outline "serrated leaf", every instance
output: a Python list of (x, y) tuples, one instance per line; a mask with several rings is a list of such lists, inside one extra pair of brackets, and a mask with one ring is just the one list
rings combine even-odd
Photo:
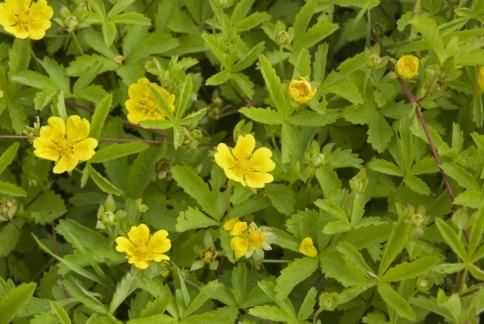
[(386, 272), (382, 278), (385, 281), (390, 281), (388, 282), (397, 281), (401, 281), (415, 278), (416, 277), (427, 272), (437, 264), (440, 260), (438, 257), (431, 256), (427, 257), (423, 257), (411, 262), (405, 262), (392, 267)]
[(467, 254), (464, 243), (459, 237), (455, 230), (442, 219), (438, 218), (435, 223), (441, 235), (447, 244), (458, 257), (462, 260), (466, 260)]
[(368, 164), (368, 168), (374, 171), (384, 174), (401, 177), (403, 175), (399, 167), (392, 162), (386, 160), (380, 159), (372, 159)]
[(253, 120), (259, 123), (270, 125), (277, 125), (282, 123), (282, 119), (279, 112), (270, 109), (258, 108), (246, 107), (239, 110), (242, 114), (248, 118)]
[(263, 305), (261, 306), (256, 306), (250, 309), (249, 309), (248, 313), (253, 316), (259, 318), (266, 320), (277, 322), (284, 322), (288, 319), (288, 315), (282, 310), (279, 307), (267, 305)]
[(7, 257), (15, 248), (20, 239), (22, 233), (22, 229), (23, 223), (13, 221), (6, 224), (0, 229), (0, 257)]
[(138, 286), (137, 281), (138, 277), (136, 272), (131, 271), (126, 274), (117, 284), (109, 306), (109, 312), (114, 313), (121, 304), (135, 291)]
[(68, 314), (64, 308), (60, 304), (55, 302), (51, 302), (50, 305), (52, 312), (56, 315), (57, 319), (60, 323), (61, 324), (70, 324), (72, 323)]
[(280, 275), (276, 281), (275, 291), (279, 299), (283, 299), (289, 296), (292, 290), (300, 283), (306, 279), (317, 270), (319, 262), (317, 258), (312, 258), (309, 257), (297, 259), (288, 264), (286, 268), (282, 270)]
[(182, 166), (173, 166), (171, 170), (173, 177), (179, 186), (189, 195), (196, 200), (203, 210), (216, 219), (220, 219), (222, 215), (221, 215), (216, 206), (216, 193), (210, 191), (208, 184), (204, 182), (202, 178), (189, 166)]
[(0, 193), (3, 194), (10, 196), (17, 197), (23, 197), (27, 196), (27, 192), (22, 188), (16, 185), (2, 181), (0, 181)]
[(64, 201), (61, 196), (51, 191), (46, 191), (37, 197), (29, 206), (26, 211), (35, 222), (39, 224), (47, 224), (52, 222), (66, 213), (67, 211)]
[(190, 230), (210, 227), (211, 226), (215, 226), (219, 224), (218, 222), (209, 217), (204, 214), (199, 210), (194, 208), (188, 208), (186, 211), (182, 211), (177, 218), (176, 228), (177, 232), (184, 232)]
[(296, 202), (296, 198), (294, 192), (289, 186), (281, 184), (270, 184), (266, 186), (265, 191), (267, 195), (271, 201), (274, 208), (281, 213), (285, 215), (290, 215), (294, 211)]
[(32, 298), (36, 287), (36, 283), (24, 283), (15, 288), (11, 288), (0, 300), (0, 324), (7, 324), (11, 323), (17, 314), (23, 307), (27, 305)]
[(107, 117), (109, 114), (112, 104), (112, 95), (108, 94), (102, 99), (97, 103), (91, 120), (91, 130), (90, 134), (95, 138), (100, 140), (103, 128), (103, 127)]
[(18, 149), (20, 145), (18, 142), (14, 142), (16, 143), (13, 143), (4, 151), (0, 157), (0, 173), (1, 175), (14, 160), (17, 154)]
[(116, 144), (112, 144), (108, 146), (105, 146), (98, 150), (94, 156), (90, 161), (92, 163), (102, 163), (122, 158), (131, 155), (139, 153), (149, 148), (149, 145), (143, 142), (139, 141), (139, 142), (126, 143)]
[(86, 168), (88, 171), (89, 176), (93, 181), (103, 192), (114, 195), (119, 196), (123, 195), (123, 192), (118, 187), (113, 184), (93, 167), (91, 165), (87, 165)]
[(382, 282), (378, 284), (377, 288), (380, 295), (387, 305), (399, 315), (402, 317), (411, 321), (416, 321), (416, 316), (415, 312), (408, 302), (407, 302), (405, 298), (395, 291), (389, 284)]
[(384, 254), (380, 263), (378, 273), (380, 275), (384, 274), (391, 264), (404, 248), (408, 241), (408, 237), (411, 229), (410, 225), (404, 222), (400, 222), (393, 225), (392, 231), (388, 240), (385, 246)]
[(264, 79), (267, 89), (272, 100), (278, 111), (285, 117), (288, 113), (290, 108), (287, 100), (286, 93), (283, 91), (281, 82), (275, 70), (270, 62), (266, 57), (262, 55), (259, 59), (260, 66), (262, 75)]

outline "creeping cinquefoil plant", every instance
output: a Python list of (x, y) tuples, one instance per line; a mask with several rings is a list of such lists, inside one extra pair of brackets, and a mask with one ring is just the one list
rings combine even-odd
[(0, 324), (255, 324), (262, 323), (315, 324), (381, 324), (432, 323), (477, 324), (484, 307), (484, 28), (484, 0), (0, 0)]

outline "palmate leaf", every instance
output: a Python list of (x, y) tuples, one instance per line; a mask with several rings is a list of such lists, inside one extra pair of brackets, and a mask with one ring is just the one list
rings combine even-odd
[(288, 297), (292, 290), (301, 282), (306, 279), (317, 270), (319, 262), (317, 258), (312, 258), (309, 257), (305, 258), (301, 258), (291, 262), (285, 269), (281, 271), (281, 275), (277, 278), (276, 282), (275, 291), (277, 295), (277, 298), (282, 299)]
[(25, 283), (10, 289), (5, 295), (0, 298), (0, 324), (9, 324), (14, 319), (16, 315), (23, 307), (27, 305), (33, 296), (35, 290), (37, 285), (34, 283)]
[(393, 289), (389, 284), (381, 282), (377, 286), (379, 294), (388, 306), (395, 311), (400, 316), (411, 321), (415, 321), (416, 317), (416, 313), (410, 304), (406, 300), (406, 299)]

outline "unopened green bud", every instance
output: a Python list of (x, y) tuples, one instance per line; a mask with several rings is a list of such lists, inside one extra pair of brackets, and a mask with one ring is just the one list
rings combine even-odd
[(365, 168), (362, 168), (357, 175), (353, 177), (350, 181), (350, 185), (351, 189), (355, 192), (361, 193), (366, 191), (368, 184), (368, 177), (367, 172)]
[(149, 207), (143, 203), (141, 198), (140, 198), (136, 200), (136, 206), (139, 213), (146, 213), (149, 209)]
[(330, 311), (334, 311), (338, 305), (338, 297), (339, 297), (337, 293), (322, 293), (320, 296), (319, 300), (320, 308), (324, 310)]
[(453, 223), (461, 230), (466, 230), (469, 225), (469, 216), (467, 212), (463, 209), (458, 209), (458, 210), (454, 212), (451, 218), (452, 223)]
[(416, 286), (417, 284), (417, 288), (420, 292), (424, 292), (425, 293), (429, 291), (432, 285), (430, 281), (424, 278), (419, 278), (417, 281)]
[(278, 45), (282, 46), (286, 46), (290, 44), (292, 40), (290, 33), (284, 30), (284, 31), (277, 32), (275, 36), (275, 41)]
[(67, 17), (66, 17), (64, 21), (64, 23), (68, 32), (72, 32), (78, 28), (79, 22), (78, 18), (75, 16), (71, 15)]
[(116, 208), (116, 203), (112, 195), (108, 195), (104, 203), (104, 206), (106, 210), (114, 212), (115, 211), (117, 207)]
[(17, 211), (18, 206), (16, 200), (12, 198), (2, 197), (4, 198), (0, 198), (0, 222), (6, 221), (10, 221), (15, 215)]

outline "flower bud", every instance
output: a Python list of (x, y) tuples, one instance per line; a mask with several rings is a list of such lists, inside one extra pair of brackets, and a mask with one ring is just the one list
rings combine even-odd
[(295, 80), (291, 80), (288, 87), (288, 92), (290, 97), (296, 102), (300, 104), (305, 104), (312, 100), (315, 95), (317, 91), (312, 86), (310, 82), (304, 79), (299, 79)]
[(402, 55), (398, 60), (396, 64), (396, 71), (399, 76), (403, 79), (412, 79), (416, 77), (418, 75), (419, 71), (419, 60), (416, 56), (412, 55)]
[(320, 308), (323, 310), (330, 311), (334, 311), (338, 305), (338, 297), (339, 297), (337, 293), (322, 293), (320, 296), (319, 300)]
[(358, 173), (357, 175), (353, 177), (350, 181), (350, 186), (353, 191), (358, 193), (362, 193), (366, 191), (368, 184), (368, 179), (367, 172), (365, 168), (362, 168)]
[(6, 197), (2, 197), (1, 199), (0, 197), (0, 222), (6, 221), (10, 221), (15, 215), (18, 207), (17, 202), (15, 199)]

